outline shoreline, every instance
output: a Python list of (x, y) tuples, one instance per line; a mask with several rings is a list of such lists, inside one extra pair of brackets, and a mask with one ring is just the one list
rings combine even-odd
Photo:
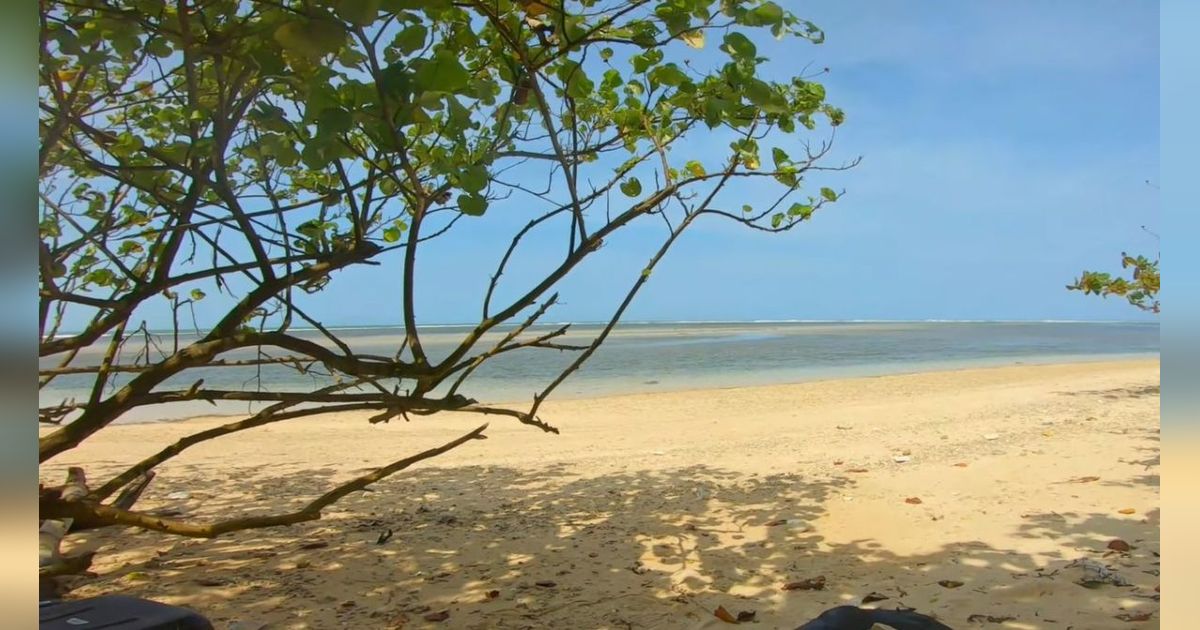
[[(641, 395), (698, 393), (836, 382), (889, 377), (946, 374), (968, 371), (1029, 367), (1039, 367), (1155, 362), (1160, 360), (1158, 353), (1113, 353), (1093, 356), (1070, 356), (1028, 357), (1015, 361), (1000, 359), (967, 360), (962, 362), (951, 361), (952, 367), (941, 364), (926, 364), (926, 368), (911, 364), (898, 365), (895, 370), (865, 368), (865, 373), (833, 374), (798, 379), (772, 380), (754, 384), (738, 384), (691, 387), (687, 386), (591, 393), (552, 395), (546, 402), (590, 401)], [(114, 426), (153, 424), (182, 424), (202, 420), (245, 418), (254, 412), (232, 412), (228, 413), (201, 413), (152, 419), (136, 419), (114, 422)], [(516, 407), (527, 405), (529, 401), (513, 400), (485, 400), (478, 401), (489, 406)], [(846, 372), (857, 372), (861, 366), (848, 366)], [(653, 387), (659, 384), (641, 383), (632, 387)], [(202, 401), (194, 401), (196, 406), (207, 405)]]

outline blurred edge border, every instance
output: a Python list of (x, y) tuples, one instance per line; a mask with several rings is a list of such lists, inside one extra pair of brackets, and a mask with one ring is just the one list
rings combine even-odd
[(1178, 596), (1200, 586), (1200, 578), (1194, 569), (1200, 561), (1200, 545), (1193, 534), (1200, 525), (1200, 440), (1200, 388), (1200, 307), (1200, 288), (1196, 272), (1200, 267), (1200, 253), (1197, 249), (1200, 189), (1196, 151), (1200, 144), (1200, 124), (1194, 115), (1200, 108), (1200, 48), (1195, 39), (1195, 29), (1200, 23), (1200, 4), (1190, 0), (1161, 0), (1160, 5), (1160, 126), (1162, 227), (1162, 259), (1167, 270), (1160, 332), (1162, 397), (1163, 477), (1161, 500), (1165, 514), (1162, 522), (1163, 580), (1167, 594), (1162, 603), (1160, 628), (1194, 627), (1186, 598)]
[(36, 439), (36, 392), (28, 365), (36, 363), (36, 335), (30, 333), (36, 321), (36, 242), (33, 238), (36, 226), (36, 155), (38, 143), (36, 94), (37, 64), (38, 3), (30, 0), (0, 0), (0, 201), (0, 355), (0, 521), (0, 599), (6, 628), (36, 628), (36, 496), (34, 490), (37, 471), (36, 450), (31, 446)]

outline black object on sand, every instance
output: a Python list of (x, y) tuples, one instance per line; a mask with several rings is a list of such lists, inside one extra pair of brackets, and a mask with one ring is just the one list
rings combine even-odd
[(113, 595), (70, 601), (42, 602), (39, 607), (39, 630), (78, 630), (82, 628), (103, 628), (107, 630), (213, 630), (213, 626), (207, 619), (188, 609), (132, 597)]
[(900, 630), (953, 630), (947, 626), (931, 617), (910, 611), (861, 609), (853, 606), (839, 606), (825, 611), (816, 618), (795, 629), (798, 630), (870, 630), (873, 625), (878, 624)]

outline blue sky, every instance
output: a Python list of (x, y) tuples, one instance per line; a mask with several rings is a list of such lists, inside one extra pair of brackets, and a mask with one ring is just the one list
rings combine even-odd
[[(628, 311), (626, 320), (854, 319), (1144, 319), (1122, 300), (1089, 298), (1063, 289), (1084, 268), (1116, 269), (1121, 250), (1155, 252), (1158, 243), (1139, 226), (1157, 227), (1157, 193), (1158, 153), (1158, 16), (1156, 2), (1075, 1), (927, 2), (822, 0), (803, 3), (799, 13), (825, 29), (828, 40), (818, 47), (798, 40), (757, 40), (778, 77), (797, 73), (804, 64), (832, 69), (823, 79), (831, 101), (846, 110), (847, 122), (838, 132), (835, 160), (862, 155), (863, 163), (855, 170), (819, 181), (848, 191), (844, 199), (792, 233), (770, 236), (719, 222), (698, 225), (681, 240)], [(424, 323), (465, 322), (477, 316), (480, 291), (501, 249), (495, 234), (480, 223), (425, 251), (418, 280), (419, 318)], [(650, 255), (663, 233), (648, 225), (610, 244), (563, 286), (563, 302), (548, 319), (586, 321), (607, 318)], [(348, 272), (312, 307), (328, 324), (396, 323), (400, 316), (395, 268)], [(532, 247), (507, 279), (515, 292), (543, 263), (560, 258), (563, 245), (558, 239)]]
[[(829, 163), (862, 156), (860, 167), (812, 182), (848, 191), (844, 199), (790, 233), (771, 236), (718, 220), (699, 223), (683, 237), (627, 312), (625, 320), (877, 319), (1151, 319), (1120, 300), (1087, 297), (1063, 289), (1084, 268), (1118, 271), (1120, 251), (1155, 253), (1158, 243), (1139, 226), (1158, 227), (1157, 189), (1144, 183), (1158, 180), (1158, 12), (1156, 2), (991, 0), (981, 1), (820, 0), (794, 4), (791, 9), (825, 29), (827, 41), (818, 46), (796, 39), (756, 38), (760, 54), (770, 57), (769, 72), (779, 80), (809, 69), (831, 68), (822, 79), (830, 101), (847, 112)], [(515, 227), (528, 220), (517, 201), (494, 206), (485, 218), (463, 221), (453, 235), (425, 245), (417, 266), (418, 321), (425, 324), (475, 322), (486, 283)], [(550, 321), (607, 320), (665, 234), (662, 223), (639, 224), (611, 241), (561, 285), (561, 303), (546, 319)], [(306, 304), (310, 313), (328, 325), (396, 325), (402, 320), (399, 258), (389, 258), (382, 266), (347, 270)], [(499, 296), (515, 296), (565, 254), (562, 230), (534, 238), (506, 274)], [(686, 148), (690, 155), (718, 158), (727, 150), (728, 138), (696, 137)], [(773, 188), (741, 186), (727, 204), (765, 203)], [(703, 64), (724, 58), (712, 42), (698, 54), (680, 45), (670, 51)], [(201, 321), (217, 316), (218, 299), (202, 302)], [(152, 308), (143, 314), (156, 327), (170, 321)]]

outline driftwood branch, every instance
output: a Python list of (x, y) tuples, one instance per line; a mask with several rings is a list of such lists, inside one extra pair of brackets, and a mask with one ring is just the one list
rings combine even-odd
[(154, 478), (156, 473), (152, 471), (148, 471), (141, 474), (128, 486), (124, 489), (112, 503), (115, 507), (126, 510), (130, 510)]
[[(44, 577), (53, 577), (62, 575), (82, 573), (90, 566), (95, 552), (88, 552), (72, 556), (63, 556), (60, 551), (62, 540), (75, 523), (72, 517), (45, 519), (39, 530), (39, 576)], [(65, 502), (81, 502), (89, 495), (84, 470), (78, 467), (69, 467), (66, 483), (60, 487), (43, 492), (57, 496), (59, 500)]]
[(369, 473), (337, 486), (296, 511), (283, 514), (235, 518), (209, 523), (195, 523), (137, 512), (88, 500), (74, 501), (52, 501), (42, 506), (43, 514), (48, 514), (54, 518), (70, 518), (85, 526), (125, 525), (187, 537), (210, 538), (236, 531), (294, 524), (320, 519), (322, 510), (353, 492), (361, 490), (416, 463), (442, 454), (473, 440), (487, 438), (482, 434), (488, 425), (484, 424), (455, 440), (378, 468)]

